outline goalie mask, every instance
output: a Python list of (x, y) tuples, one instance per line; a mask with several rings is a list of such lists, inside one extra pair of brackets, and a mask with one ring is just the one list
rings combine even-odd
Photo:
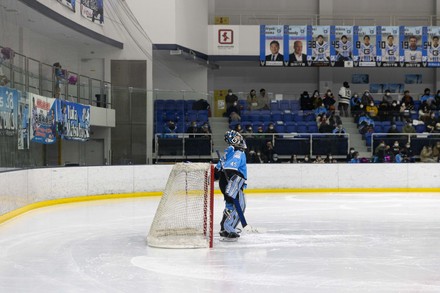
[(226, 132), (225, 136), (225, 140), (228, 144), (237, 148), (244, 149), (246, 149), (247, 148), (246, 143), (244, 139), (240, 133), (234, 130), (230, 130)]

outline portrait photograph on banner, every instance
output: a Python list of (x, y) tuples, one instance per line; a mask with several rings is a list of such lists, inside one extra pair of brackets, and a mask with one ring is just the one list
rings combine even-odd
[(343, 67), (353, 67), (353, 26), (334, 26), (334, 37), (331, 43), (331, 57), (332, 66)]
[(81, 15), (86, 18), (95, 23), (103, 24), (104, 22), (104, 12), (103, 1), (105, 0), (81, 0), (80, 11), (81, 9)]
[(287, 41), (284, 42), (288, 47), (287, 51), (289, 52), (289, 58), (288, 65), (294, 67), (301, 67), (308, 66), (307, 59), (307, 26), (286, 26), (287, 37)]
[(426, 51), (424, 47), (426, 44), (426, 27), (418, 26), (405, 26), (404, 29), (404, 36), (401, 42), (404, 53), (404, 67), (426, 67), (427, 63)]
[(367, 66), (376, 66), (377, 39), (376, 35), (377, 31), (377, 26), (357, 26), (354, 30), (354, 41), (353, 56), (354, 66), (364, 67)]
[(62, 4), (67, 7), (71, 9), (71, 10), (75, 12), (76, 11), (75, 6), (76, 0), (56, 0), (61, 4)]
[(288, 58), (285, 59), (283, 52), (284, 46), (284, 26), (280, 25), (260, 25), (260, 66), (284, 66), (284, 61), (288, 61)]
[(330, 66), (330, 44), (331, 40), (330, 35), (330, 26), (311, 26), (311, 37), (308, 43), (307, 54), (309, 65), (316, 66)]
[(31, 109), (30, 124), (30, 140), (34, 142), (45, 144), (51, 144), (56, 142), (56, 119), (55, 115), (57, 106), (56, 99), (44, 97), (36, 94), (29, 93), (29, 108)]
[(403, 31), (401, 34), (401, 27), (397, 26), (382, 26), (380, 35), (378, 35), (378, 41), (380, 45), (380, 49), (378, 52), (377, 61), (381, 63), (378, 64), (383, 67), (395, 67), (403, 65), (404, 57), (401, 53), (400, 47), (401, 35), (403, 36)]
[(57, 116), (57, 125), (58, 133), (62, 139), (70, 140), (85, 141), (89, 140), (90, 134), (90, 106), (75, 103), (66, 101), (58, 101), (59, 104)]
[(18, 90), (13, 89), (6, 87), (0, 86), (0, 136), (14, 136), (16, 132), (17, 128), (18, 104), (20, 93)]
[(439, 67), (440, 65), (440, 40), (439, 42), (440, 34), (440, 26), (431, 26), (427, 28), (427, 37), (428, 37), (426, 45), (427, 53), (427, 66), (430, 67)]

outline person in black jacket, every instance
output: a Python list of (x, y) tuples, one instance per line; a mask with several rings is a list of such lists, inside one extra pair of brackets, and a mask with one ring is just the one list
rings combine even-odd
[(314, 108), (313, 106), (313, 102), (309, 95), (310, 94), (306, 91), (304, 91), (301, 95), (300, 100), (300, 104), (301, 110), (306, 110), (306, 111), (315, 109)]

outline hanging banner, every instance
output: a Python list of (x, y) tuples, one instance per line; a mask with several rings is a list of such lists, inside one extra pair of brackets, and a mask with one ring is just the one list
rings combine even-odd
[(404, 67), (426, 67), (427, 63), (426, 48), (422, 45), (427, 43), (427, 38), (426, 27), (418, 26), (413, 26), (411, 27), (404, 27), (404, 36), (401, 42), (402, 47), (404, 52)]
[[(332, 66), (343, 67), (353, 67), (353, 30), (354, 30), (353, 26), (334, 26), (334, 36), (333, 40), (331, 44), (331, 62)], [(333, 33), (330, 34), (333, 35)]]
[(5, 87), (0, 86), (0, 136), (14, 136), (16, 132), (17, 128), (17, 123), (18, 101), (21, 94), (18, 90), (12, 89)]
[(90, 136), (90, 106), (86, 106), (81, 104), (74, 103), (66, 101), (58, 101), (59, 105), (57, 115), (57, 124), (58, 132), (61, 138), (68, 140), (87, 141)]
[(309, 65), (316, 66), (330, 66), (330, 47), (329, 43), (333, 42), (332, 41), (331, 34), (331, 26), (311, 26), (311, 32), (308, 34), (310, 41), (308, 42), (307, 55)]
[(68, 7), (69, 8), (73, 11), (75, 12), (76, 11), (75, 8), (75, 4), (76, 0), (57, 0), (59, 3), (63, 5)]
[(103, 25), (104, 19), (103, 0), (81, 0), (80, 11), (81, 11), (81, 15), (86, 18), (93, 22), (98, 22)]
[(426, 47), (427, 51), (427, 66), (432, 67), (439, 67), (440, 65), (440, 44), (439, 40), (440, 36), (440, 26), (432, 26), (427, 28), (427, 32), (428, 38), (426, 43), (424, 43), (424, 47)]
[(260, 66), (284, 66), (284, 61), (288, 62), (288, 56), (286, 56), (286, 61), (283, 54), (284, 46), (284, 26), (280, 25), (260, 25)]
[(286, 34), (285, 35), (285, 39), (284, 43), (286, 47), (284, 51), (289, 52), (289, 56), (288, 65), (294, 67), (301, 67), (308, 66), (307, 59), (307, 26), (288, 26), (285, 30)]
[(362, 67), (367, 66), (376, 66), (376, 56), (377, 48), (376, 50), (377, 40), (376, 35), (379, 30), (380, 32), (380, 27), (372, 26), (358, 26), (354, 28), (354, 45), (353, 52), (354, 66), (358, 66)]
[(30, 140), (34, 142), (45, 144), (50, 144), (55, 143), (56, 139), (56, 119), (55, 115), (57, 106), (56, 99), (40, 96), (35, 94), (29, 93), (29, 109), (31, 109), (30, 126)]
[(404, 57), (403, 55), (403, 51), (399, 45), (401, 40), (403, 36), (403, 27), (395, 26), (382, 26), (380, 35), (378, 35), (378, 41), (380, 44), (380, 50), (378, 50), (377, 57), (378, 65), (384, 67), (392, 67), (403, 66)]
[(29, 149), (29, 105), (25, 97), (21, 96), (19, 100), (18, 107), (18, 120), (17, 118), (18, 126), (18, 149), (20, 150)]

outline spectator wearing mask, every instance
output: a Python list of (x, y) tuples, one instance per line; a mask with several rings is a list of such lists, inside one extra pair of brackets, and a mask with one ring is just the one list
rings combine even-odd
[(317, 107), (316, 107), (314, 111), (315, 115), (316, 116), (325, 115), (327, 113), (327, 109), (326, 108), (323, 104), (322, 102), (319, 102)]
[(402, 148), (401, 153), (403, 161), (404, 162), (408, 163), (412, 163), (415, 162), (414, 154), (410, 144), (411, 143), (407, 142), (404, 148)]
[[(234, 94), (233, 93), (231, 88), (230, 90), (229, 88), (228, 93), (225, 99), (226, 105), (226, 109), (228, 109), (230, 107), (235, 103), (238, 103), (238, 97)], [(235, 104), (236, 107), (237, 104)]]
[(266, 96), (266, 91), (263, 87), (261, 90), (260, 88), (260, 94), (257, 99), (258, 100), (258, 104), (257, 109), (264, 110), (269, 110), (269, 99), (267, 95)]
[(170, 120), (165, 124), (162, 135), (163, 138), (173, 138), (177, 137), (176, 133), (177, 129), (175, 122)]
[(410, 121), (408, 121), (404, 126), (402, 130), (402, 133), (416, 133), (416, 131), (414, 127)]
[(323, 101), (318, 90), (315, 90), (312, 95), (313, 110), (314, 109), (315, 109), (320, 106), (322, 105), (322, 101)]
[(259, 150), (258, 152), (251, 148), (247, 154), (246, 159), (247, 163), (263, 163), (263, 159), (261, 157), (261, 153)]
[(300, 100), (300, 104), (301, 110), (306, 111), (313, 110), (313, 102), (307, 91), (304, 91), (301, 95)]
[(381, 101), (378, 107), (378, 114), (377, 116), (380, 121), (385, 121), (389, 120), (390, 108), (389, 104), (385, 101)]
[(374, 99), (370, 92), (367, 90), (365, 91), (364, 92), (364, 93), (361, 98), (361, 104), (365, 106), (363, 107), (366, 107), (372, 103), (373, 102), (374, 104)]
[(436, 161), (433, 156), (432, 146), (424, 146), (420, 154), (420, 161), (423, 163), (435, 163)]
[(247, 102), (248, 110), (256, 110), (258, 107), (258, 99), (256, 93), (257, 92), (253, 89), (252, 89), (247, 97)]
[(327, 154), (326, 158), (324, 159), (324, 163), (337, 163), (337, 160), (333, 158), (332, 154)]
[(324, 97), (323, 98), (323, 104), (326, 109), (329, 110), (333, 109), (334, 111), (334, 104), (336, 103), (336, 99), (335, 101), (333, 94), (331, 90), (327, 90), (327, 91)]
[(390, 116), (393, 122), (394, 121), (399, 121), (401, 120), (400, 111), (400, 106), (398, 101), (394, 100), (393, 100), (389, 109), (390, 109)]
[(389, 107), (390, 106), (391, 106), (393, 99), (391, 95), (391, 94), (390, 90), (386, 89), (388, 90), (385, 90), (385, 93), (382, 99), (382, 101), (387, 103)]
[(429, 88), (425, 88), (424, 93), (420, 98), (421, 99), (419, 99), (422, 104), (424, 103), (428, 103), (428, 101), (433, 100), (434, 100), (434, 97), (430, 94), (430, 90)]
[(419, 115), (419, 120), (423, 121), (426, 125), (426, 123), (431, 114), (431, 112), (428, 105), (426, 103), (424, 106), (423, 104), (418, 113)]
[(374, 154), (376, 157), (376, 162), (380, 163), (384, 163), (385, 161), (385, 157), (387, 154), (387, 147), (384, 141), (381, 141), (379, 145), (376, 148), (374, 152)]
[(404, 93), (404, 95), (401, 100), (401, 104), (404, 105), (406, 110), (410, 111), (414, 110), (414, 104), (415, 104), (411, 95), (410, 96), (410, 92), (407, 90), (405, 90)]
[(202, 134), (201, 137), (211, 137), (211, 129), (208, 123), (209, 122), (206, 122), (200, 127), (199, 132), (200, 133)]
[(271, 141), (266, 141), (266, 143), (263, 147), (263, 151), (262, 152), (264, 157), (265, 163), (273, 163), (274, 159), (274, 156), (275, 152)]
[(241, 124), (237, 124), (234, 129), (235, 131), (241, 134), (243, 132), (243, 128), (242, 128)]
[(305, 155), (303, 163), (311, 163), (311, 159), (310, 159), (309, 155)]
[(277, 136), (273, 134), (277, 134), (277, 131), (275, 129), (274, 123), (269, 123), (267, 129), (266, 128), (266, 133), (271, 134), (267, 136), (268, 139), (272, 139), (274, 135), (276, 138)]
[(351, 92), (348, 81), (345, 81), (340, 89), (338, 94), (339, 98), (338, 108), (339, 112), (342, 117), (349, 117), (349, 113), (348, 110), (350, 102), (351, 94)]
[(360, 163), (359, 154), (356, 150), (353, 154), (352, 158), (349, 161), (349, 163)]
[(349, 151), (347, 155), (346, 161), (349, 162), (350, 162), (353, 157), (353, 156), (355, 152), (355, 150), (352, 146), (349, 150)]
[(195, 135), (193, 135), (199, 133), (200, 131), (196, 121), (192, 121), (189, 127), (187, 128), (186, 133), (188, 133), (193, 134), (188, 137), (193, 138), (198, 137)]
[(342, 125), (343, 124), (338, 124), (335, 129), (331, 132), (334, 134), (345, 134), (346, 132)]
[(321, 164), (325, 162), (324, 161), (320, 155), (317, 155), (314, 162), (313, 163)]
[(252, 138), (254, 137), (253, 132), (253, 130), (252, 125), (248, 125), (244, 127), (246, 127), (246, 128), (243, 134), (244, 137), (247, 138)]
[(366, 111), (373, 120), (375, 120), (377, 118), (379, 110), (378, 110), (377, 106), (375, 106), (374, 102), (370, 102), (370, 104), (366, 107)]
[[(396, 155), (400, 153), (401, 148), (398, 141), (394, 141), (393, 145), (390, 149), (390, 153), (391, 153), (393, 158), (395, 158)], [(395, 161), (394, 159), (393, 161)]]
[(300, 162), (296, 154), (292, 154), (289, 162), (292, 163), (300, 163)]

